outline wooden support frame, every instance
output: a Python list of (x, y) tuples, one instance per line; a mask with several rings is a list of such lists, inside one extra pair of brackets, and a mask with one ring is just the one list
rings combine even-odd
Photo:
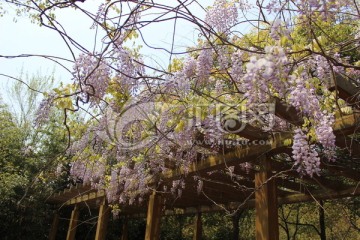
[(271, 159), (263, 156), (260, 161), (260, 166), (261, 168), (259, 172), (255, 174), (255, 211), (256, 217), (255, 221), (256, 231), (256, 240), (279, 240), (278, 218), (278, 214), (277, 191), (275, 179), (271, 179)]
[(54, 214), (52, 223), (49, 235), (49, 240), (55, 240), (56, 238), (56, 236), (58, 228), (59, 222), (59, 218), (60, 216), (58, 212), (56, 211)]
[(160, 194), (155, 192), (153, 192), (149, 199), (147, 215), (146, 228), (145, 236), (145, 240), (157, 240), (159, 239), (160, 229), (160, 224), (162, 209), (162, 198)]
[[(239, 207), (256, 207), (256, 239), (265, 239), (278, 240), (278, 217), (277, 208), (278, 204), (308, 201), (315, 199), (327, 199), (360, 195), (360, 188), (354, 186), (354, 182), (359, 182), (358, 172), (354, 169), (349, 169), (339, 165), (326, 165), (327, 172), (333, 172), (341, 177), (351, 179), (353, 184), (325, 176), (304, 177), (299, 180), (297, 172), (293, 170), (289, 163), (285, 161), (271, 161), (265, 158), (264, 154), (271, 155), (282, 153), (288, 153), (290, 148), (284, 144), (286, 140), (292, 137), (292, 133), (275, 133), (265, 141), (265, 145), (248, 144), (229, 148), (221, 154), (216, 154), (203, 159), (199, 158), (186, 170), (173, 167), (161, 175), (167, 183), (184, 175), (188, 180), (195, 174), (202, 174), (208, 177), (212, 185), (203, 187), (213, 198), (220, 197), (219, 202), (235, 209)], [(238, 181), (250, 190), (253, 190), (253, 181), (255, 177), (255, 199), (251, 199), (245, 204), (234, 201), (240, 201), (238, 193), (232, 189), (231, 182), (227, 179), (218, 178), (215, 172), (209, 178), (206, 172), (224, 169), (225, 167), (253, 160), (261, 157), (260, 172), (255, 169), (243, 179)], [(80, 204), (98, 208), (98, 200), (104, 198), (105, 192), (92, 189), (88, 186), (79, 185), (63, 191), (61, 194), (55, 194), (46, 201), (66, 206)], [(162, 206), (162, 198), (167, 194), (159, 195), (155, 193), (149, 198), (147, 217), (147, 225), (145, 239), (158, 239)], [(334, 132), (338, 138), (336, 144), (347, 146), (347, 142), (351, 140), (351, 135), (358, 132), (357, 127), (360, 122), (360, 113), (355, 113), (337, 118), (334, 127)], [(199, 196), (195, 202), (193, 196), (184, 191), (182, 201), (176, 205), (171, 202), (171, 207), (184, 208), (184, 212), (193, 213), (199, 211), (221, 211), (222, 207), (214, 206), (206, 206), (212, 203)], [(279, 111), (278, 116), (286, 119), (291, 118), (293, 124), (301, 124), (301, 119), (297, 116), (292, 116), (293, 109), (288, 113), (286, 104), (275, 103)], [(71, 217), (67, 239), (75, 239), (76, 228), (78, 219), (78, 206), (74, 207)], [(282, 186), (278, 189), (275, 180), (271, 179), (272, 170), (276, 170), (284, 178)], [(352, 145), (350, 149), (358, 151), (358, 142), (355, 142), (356, 146)], [(297, 178), (296, 182), (287, 181), (290, 176)], [(302, 189), (303, 182), (308, 182), (310, 186), (304, 185), (306, 189)], [(97, 229), (97, 239), (102, 239)], [(97, 223), (100, 229), (104, 223)], [(135, 209), (128, 208), (129, 213)], [(50, 232), (50, 236), (57, 234), (55, 234)], [(257, 134), (255, 130), (251, 133)], [(240, 171), (235, 174), (242, 174)], [(193, 206), (201, 206), (197, 208)]]
[(106, 202), (106, 200), (107, 199), (103, 198), (102, 203), (99, 208), (99, 213), (98, 218), (96, 231), (95, 240), (105, 240), (106, 238), (107, 225), (108, 225), (110, 209)]
[(193, 240), (201, 240), (202, 238), (202, 221), (201, 217), (202, 215), (200, 211), (198, 211), (195, 216), (194, 227), (194, 231)]
[(75, 205), (73, 211), (72, 210), (70, 221), (66, 240), (75, 240), (76, 230), (78, 222), (79, 214), (79, 206), (77, 205)]

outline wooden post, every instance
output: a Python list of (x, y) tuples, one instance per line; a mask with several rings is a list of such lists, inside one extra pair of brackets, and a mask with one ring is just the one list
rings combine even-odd
[(233, 230), (232, 239), (234, 240), (238, 240), (239, 238), (239, 221), (244, 210), (239, 210), (231, 217), (232, 219)]
[(78, 205), (75, 205), (73, 210), (71, 214), (71, 217), (67, 234), (67, 236), (66, 240), (75, 240), (76, 230), (77, 225), (79, 216), (79, 210)]
[(155, 192), (150, 196), (149, 201), (147, 215), (147, 219), (145, 236), (145, 240), (157, 240), (159, 239), (160, 229), (160, 223), (162, 207), (162, 199), (160, 195)]
[(126, 216), (124, 219), (124, 221), (122, 226), (122, 230), (121, 239), (119, 240), (128, 240), (128, 220)]
[(279, 240), (278, 217), (278, 209), (276, 187), (275, 179), (268, 180), (271, 176), (271, 160), (264, 157), (261, 159), (260, 166), (260, 171), (255, 174), (255, 187), (256, 191), (255, 193), (256, 227), (256, 240)]
[(201, 240), (202, 238), (202, 227), (201, 212), (197, 212), (195, 217), (194, 226), (194, 231), (193, 240)]
[(53, 217), (53, 221), (51, 227), (49, 235), (49, 240), (54, 240), (56, 239), (57, 229), (58, 231), (59, 217), (59, 213), (57, 212), (55, 212)]
[(319, 202), (319, 216), (320, 232), (320, 239), (322, 240), (326, 240), (326, 231), (325, 218), (324, 203), (321, 199)]
[(110, 209), (106, 203), (106, 199), (104, 198), (101, 205), (100, 204), (99, 211), (97, 225), (96, 231), (95, 240), (105, 240), (106, 236), (107, 226), (109, 218)]

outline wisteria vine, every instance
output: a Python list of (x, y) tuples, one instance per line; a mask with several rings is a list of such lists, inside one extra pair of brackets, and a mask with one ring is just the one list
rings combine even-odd
[[(88, 123), (88, 127), (74, 141), (69, 151), (75, 161), (71, 165), (71, 174), (75, 179), (92, 184), (93, 188), (106, 189), (108, 202), (115, 204), (142, 202), (145, 196), (152, 190), (162, 186), (161, 190), (180, 196), (185, 186), (183, 179), (177, 179), (170, 185), (162, 185), (162, 178), (173, 169), (182, 169), (185, 175), (189, 172), (191, 164), (213, 154), (222, 154), (225, 140), (234, 142), (242, 140), (240, 123), (249, 122), (266, 132), (284, 131), (293, 133), (292, 146), (292, 157), (299, 174), (312, 176), (321, 174), (321, 158), (334, 161), (335, 139), (333, 128), (339, 105), (335, 92), (331, 92), (328, 87), (337, 75), (348, 77), (358, 84), (359, 58), (359, 7), (355, 1), (326, 1), (318, 0), (284, 1), (270, 0), (263, 4), (252, 5), (247, 1), (214, 0), (214, 5), (204, 10), (203, 19), (192, 13), (188, 1), (180, 1), (176, 7), (151, 1), (127, 1), (102, 3), (99, 12), (93, 15), (95, 27), (107, 30), (102, 39), (103, 49), (99, 52), (88, 51), (76, 57), (73, 69), (73, 82), (66, 95), (73, 103), (72, 111), (78, 111), (80, 107), (78, 99), (82, 99), (82, 105), (88, 104), (95, 116)], [(144, 46), (150, 46), (142, 34), (142, 29), (151, 24), (178, 19), (192, 23), (198, 32), (197, 42), (182, 52), (171, 51), (160, 46), (152, 49), (167, 52), (172, 60), (168, 69), (151, 65), (137, 47), (132, 48), (128, 46), (134, 38), (142, 39)], [(289, 124), (270, 111), (269, 103), (273, 103), (276, 98), (294, 108), (302, 120), (302, 126)], [(346, 40), (331, 41), (333, 34), (328, 26), (336, 26), (347, 30)], [(54, 95), (44, 102), (38, 116), (43, 119), (49, 109), (47, 102), (55, 103)], [(255, 110), (260, 106), (268, 106), (267, 113), (256, 117)], [(148, 20), (152, 9), (163, 11), (156, 19)], [(227, 121), (226, 116), (241, 116), (239, 121)], [(250, 162), (240, 165), (247, 171), (253, 166)], [(197, 179), (199, 192), (204, 181)]]

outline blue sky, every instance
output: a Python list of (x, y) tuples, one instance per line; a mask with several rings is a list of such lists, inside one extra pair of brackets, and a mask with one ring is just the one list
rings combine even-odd
[[(4, 6), (9, 12), (0, 18), (0, 55), (13, 56), (25, 54), (50, 55), (72, 59), (70, 52), (58, 33), (52, 30), (37, 25), (31, 22), (27, 16), (16, 17), (16, 21), (14, 21), (15, 11), (4, 4)], [(71, 74), (58, 65), (48, 60), (37, 57), (22, 58), (8, 59), (0, 58), (0, 73), (16, 77), (20, 76), (21, 72), (31, 75), (38, 73), (42, 75), (48, 75), (55, 71), (56, 82), (71, 82)], [(63, 25), (68, 34), (88, 49), (92, 50), (95, 43), (95, 33), (94, 29), (90, 29), (92, 21), (78, 10), (68, 9), (63, 9), (56, 13), (57, 20)], [(165, 47), (170, 49), (172, 38), (173, 22), (151, 24), (142, 30), (143, 33), (148, 42), (154, 46)], [(174, 50), (183, 51), (185, 46), (192, 46), (196, 44), (197, 32), (191, 25), (182, 21), (178, 21), (177, 26)], [(144, 47), (142, 52), (145, 56), (146, 63), (151, 64), (159, 64), (163, 67), (167, 66), (169, 62), (169, 56), (163, 52), (156, 50), (152, 50)], [(7, 93), (6, 89), (13, 80), (0, 75), (0, 93), (6, 102), (7, 97)], [(78, 4), (93, 12), (98, 8), (99, 0), (88, 0), (84, 3)], [(203, 17), (205, 15), (204, 11), (199, 8), (193, 8), (196, 14)], [(200, 3), (208, 6), (212, 1), (201, 0)], [(63, 62), (71, 70), (72, 64)]]
[[(16, 23), (14, 20), (14, 12), (10, 9), (8, 13), (3, 16), (0, 20), (0, 55), (14, 55), (27, 54), (50, 55), (67, 58), (71, 59), (71, 55), (64, 42), (55, 31), (37, 25), (31, 22), (28, 16), (16, 17)], [(22, 70), (27, 73), (32, 74), (40, 71), (44, 74), (51, 73), (55, 69), (56, 76), (62, 81), (64, 81), (71, 76), (59, 66), (50, 61), (36, 57), (28, 58), (8, 59), (0, 58), (0, 72), (7, 75), (18, 76)], [(57, 17), (71, 36), (80, 41), (89, 47), (92, 43), (93, 30), (90, 30), (91, 22), (86, 17), (71, 10), (63, 10)], [(4, 83), (4, 77), (0, 77), (1, 83)]]

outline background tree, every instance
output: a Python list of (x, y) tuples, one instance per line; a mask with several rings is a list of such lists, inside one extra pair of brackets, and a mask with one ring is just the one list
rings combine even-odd
[(36, 110), (40, 101), (40, 92), (44, 89), (52, 85), (52, 81), (42, 81), (52, 79), (49, 77), (42, 77), (34, 76), (26, 85), (22, 83), (15, 83), (9, 92), (13, 100), (11, 108), (6, 105), (2, 104), (1, 109), (0, 147), (1, 151), (0, 160), (0, 178), (1, 184), (0, 188), (1, 196), (0, 206), (2, 210), (0, 213), (2, 221), (0, 222), (1, 234), (7, 239), (22, 239), (25, 235), (29, 239), (37, 239), (47, 237), (48, 233), (49, 219), (52, 215), (52, 211), (51, 206), (44, 204), (46, 198), (55, 191), (65, 188), (69, 185), (68, 175), (64, 175), (60, 178), (55, 175), (57, 165), (68, 163), (64, 154), (67, 144), (67, 135), (61, 121), (63, 116), (61, 113), (54, 111), (50, 114), (47, 122), (41, 126), (35, 126)]

